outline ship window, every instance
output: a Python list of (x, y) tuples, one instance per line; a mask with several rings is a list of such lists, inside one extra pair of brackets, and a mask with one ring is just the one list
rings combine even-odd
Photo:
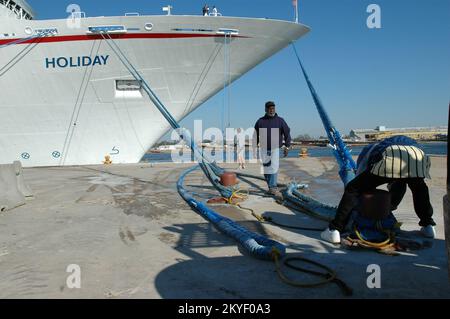
[(116, 80), (115, 93), (115, 97), (118, 98), (141, 98), (143, 97), (141, 89), (143, 84), (139, 81), (135, 80)]
[(56, 28), (41, 28), (39, 29), (35, 29), (35, 34), (40, 35), (57, 35), (58, 33), (58, 29)]
[(215, 33), (219, 34), (228, 35), (237, 35), (239, 34), (239, 30), (235, 29), (229, 29), (223, 28), (219, 28), (219, 30)]
[(141, 82), (136, 80), (116, 80), (116, 89), (119, 91), (139, 91), (141, 88)]
[(124, 27), (126, 26), (117, 25), (114, 25), (110, 26), (92, 26), (88, 27), (88, 33), (126, 33), (127, 31), (128, 30)]

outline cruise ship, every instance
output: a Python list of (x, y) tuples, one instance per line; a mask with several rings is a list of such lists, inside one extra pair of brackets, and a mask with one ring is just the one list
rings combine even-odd
[[(37, 20), (31, 6), (24, 0), (0, 0), (0, 164), (20, 160), (26, 167), (101, 164), (107, 154), (114, 163), (138, 163), (143, 156), (171, 127), (143, 89), (142, 82), (133, 77), (108, 41), (113, 41), (132, 64), (177, 121), (181, 120), (224, 88), (224, 78), (229, 77), (231, 83), (308, 32), (310, 27), (297, 23), (263, 18), (247, 18), (222, 16), (150, 15), (128, 14), (112, 17), (88, 17), (82, 12), (73, 11), (70, 17), (56, 20)], [(228, 58), (230, 62), (228, 68), (224, 65)]]

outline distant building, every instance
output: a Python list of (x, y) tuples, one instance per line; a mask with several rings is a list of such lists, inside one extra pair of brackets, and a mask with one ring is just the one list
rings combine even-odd
[(413, 138), (417, 140), (425, 140), (429, 141), (436, 140), (447, 140), (447, 126), (423, 127), (397, 128), (387, 128), (384, 126), (379, 126), (374, 129), (354, 129), (350, 131), (350, 138), (355, 141), (368, 142), (376, 141), (396, 135), (404, 135)]

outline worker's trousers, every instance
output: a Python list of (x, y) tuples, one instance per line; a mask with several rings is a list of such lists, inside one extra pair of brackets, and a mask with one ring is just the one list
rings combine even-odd
[(334, 220), (330, 222), (329, 228), (343, 232), (350, 218), (352, 211), (358, 203), (358, 198), (361, 193), (372, 191), (381, 185), (388, 183), (389, 192), (391, 195), (391, 209), (395, 211), (402, 200), (406, 192), (406, 186), (408, 185), (412, 192), (414, 208), (416, 213), (419, 218), (419, 226), (436, 225), (432, 217), (433, 213), (433, 209), (430, 202), (429, 191), (427, 186), (423, 178), (391, 178), (381, 177), (368, 172), (364, 172), (348, 183), (340, 202)]

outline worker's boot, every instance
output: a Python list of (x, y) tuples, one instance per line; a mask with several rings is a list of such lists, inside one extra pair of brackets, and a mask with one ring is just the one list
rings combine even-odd
[(338, 230), (331, 230), (328, 228), (321, 233), (321, 238), (326, 241), (334, 244), (338, 244), (341, 242), (340, 233)]

